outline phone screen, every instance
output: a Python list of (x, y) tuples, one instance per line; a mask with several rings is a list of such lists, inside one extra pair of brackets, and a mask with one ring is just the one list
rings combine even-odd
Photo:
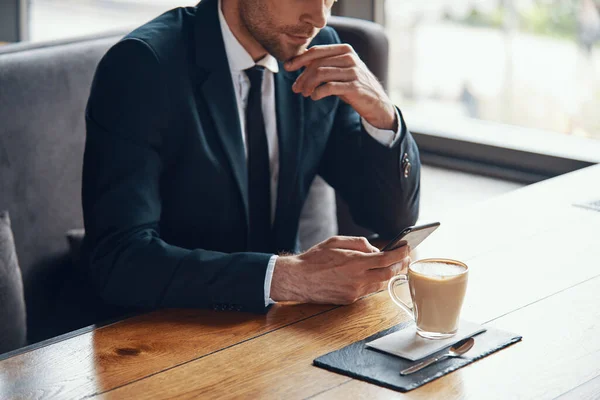
[(427, 224), (418, 226), (414, 226), (407, 228), (385, 246), (381, 251), (390, 251), (406, 245), (408, 245), (411, 250), (413, 250), (429, 236), (434, 231), (440, 226), (439, 222)]

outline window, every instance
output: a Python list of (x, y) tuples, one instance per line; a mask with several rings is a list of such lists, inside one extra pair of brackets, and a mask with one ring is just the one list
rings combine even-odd
[(600, 31), (600, 0), (385, 0), (386, 29), (390, 39), (390, 92), (393, 99), (404, 108), (407, 114), (424, 123), (436, 123), (430, 120), (459, 121), (477, 119), (559, 133), (571, 137), (600, 139)]
[(29, 22), (30, 40), (35, 41), (41, 41), (74, 37), (111, 31), (132, 29), (154, 18), (165, 11), (180, 6), (195, 5), (198, 1), (180, 0), (30, 0), (29, 8), (30, 18)]

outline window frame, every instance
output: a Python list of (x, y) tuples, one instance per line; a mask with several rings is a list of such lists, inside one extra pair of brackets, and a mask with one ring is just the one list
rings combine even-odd
[(3, 2), (0, 8), (0, 21), (0, 42), (11, 43), (29, 40), (28, 39), (28, 0), (8, 0)]

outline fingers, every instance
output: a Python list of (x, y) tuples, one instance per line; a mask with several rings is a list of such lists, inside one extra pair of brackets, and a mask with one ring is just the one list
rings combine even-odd
[(357, 67), (359, 63), (358, 57), (353, 52), (332, 57), (324, 58), (313, 61), (300, 75), (297, 79), (293, 87), (301, 89), (297, 92), (301, 92), (308, 77), (314, 78), (319, 76), (319, 72), (324, 68), (333, 68), (344, 69)]
[(340, 294), (338, 298), (333, 302), (336, 304), (347, 305), (352, 304), (358, 300), (370, 294), (384, 290), (386, 287), (386, 283), (377, 282), (375, 283), (371, 283), (347, 292), (347, 293)]
[(410, 263), (410, 258), (406, 257), (402, 262), (396, 263), (390, 266), (382, 268), (371, 269), (366, 271), (367, 279), (371, 282), (387, 282), (393, 277), (401, 273), (405, 273)]
[(353, 48), (347, 44), (336, 44), (334, 45), (329, 45), (315, 46), (307, 50), (307, 51), (291, 60), (287, 61), (284, 65), (284, 68), (288, 71), (294, 71), (299, 69), (304, 66), (305, 66), (318, 59), (352, 53), (354, 52)]
[(316, 88), (320, 85), (327, 82), (350, 82), (358, 79), (359, 73), (355, 67), (347, 68), (343, 68), (326, 66), (308, 69), (303, 72), (291, 88), (296, 93), (302, 93), (303, 96), (307, 97), (313, 94)]
[(359, 284), (357, 283), (341, 296), (340, 301), (336, 304), (351, 304), (361, 298), (373, 293), (382, 291), (387, 289), (387, 283), (391, 278), (400, 273), (405, 272), (410, 262), (410, 258), (407, 257), (402, 263), (398, 263), (386, 268), (380, 268), (366, 271), (366, 273)]
[(379, 253), (379, 249), (374, 246), (364, 237), (357, 237), (337, 236), (333, 236), (321, 244), (326, 247), (339, 249), (350, 250), (356, 251), (364, 253)]
[(288, 71), (295, 71), (303, 67), (307, 67), (294, 83), (293, 91), (311, 99), (317, 101), (330, 96), (336, 96), (354, 108), (356, 112), (376, 127), (382, 129), (395, 129), (397, 122), (395, 110), (383, 87), (354, 51), (352, 47), (346, 44), (315, 46), (284, 64), (284, 68)]
[[(376, 248), (369, 244), (369, 248), (373, 251), (361, 250), (355, 250), (361, 246), (357, 243), (369, 243), (363, 238), (353, 238), (349, 241), (348, 238), (338, 237), (336, 239), (332, 238), (322, 244), (329, 247), (345, 259), (341, 263), (351, 270), (353, 275), (362, 276), (366, 271), (391, 267), (397, 264), (401, 264), (405, 269), (410, 261), (408, 247), (404, 246), (395, 250), (386, 252), (381, 252)], [(351, 240), (355, 240), (355, 245)]]
[(317, 87), (322, 84), (328, 82), (348, 82), (358, 80), (360, 75), (359, 60), (355, 53), (353, 51), (339, 55), (317, 59), (309, 64), (307, 67), (297, 79), (292, 88), (295, 93), (301, 93), (306, 97), (310, 96)]
[(408, 246), (404, 246), (391, 251), (381, 252), (376, 254), (372, 254), (365, 256), (361, 258), (361, 266), (366, 269), (373, 269), (384, 268), (389, 267), (397, 263), (404, 263), (409, 256), (409, 250)]
[(358, 88), (359, 84), (355, 80), (350, 82), (330, 82), (320, 86), (315, 89), (310, 96), (312, 100), (317, 101), (330, 96), (343, 96), (355, 92)]
[(358, 56), (354, 53), (346, 53), (344, 54), (338, 55), (330, 57), (318, 59), (310, 63), (306, 69), (313, 69), (326, 66), (333, 67), (345, 68), (352, 67), (358, 65), (359, 60)]

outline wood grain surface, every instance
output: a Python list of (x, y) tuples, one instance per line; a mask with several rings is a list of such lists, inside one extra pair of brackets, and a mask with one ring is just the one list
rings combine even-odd
[(587, 382), (573, 389), (557, 398), (557, 399), (562, 400), (597, 400), (600, 396), (600, 375)]
[(600, 213), (575, 207), (573, 203), (600, 199), (600, 165), (534, 185), (457, 212), (441, 221), (442, 226), (414, 252), (413, 258), (441, 257), (454, 258), (466, 262), (470, 268), (469, 285), (463, 313), (464, 318), (521, 334), (523, 341), (404, 395), (313, 367), (313, 359), (404, 321), (408, 317), (389, 301), (387, 293), (375, 294), (347, 307), (280, 304), (265, 316), (190, 310), (165, 310), (129, 319), (0, 361), (0, 399), (61, 398), (206, 398), (229, 397), (269, 398), (423, 398), (572, 398), (595, 399), (600, 395)]
[(276, 398), (281, 399), (302, 398), (331, 388), (350, 379), (312, 366), (313, 359), (320, 355), (333, 351), (404, 321), (410, 318), (389, 300), (387, 293), (383, 292), (361, 300), (350, 306), (342, 307), (286, 327), (266, 335), (185, 365), (126, 386), (106, 394), (107, 398), (166, 399), (177, 393), (178, 398), (216, 398), (246, 396), (250, 398)]
[(81, 398), (103, 392), (202, 357), (293, 323), (330, 310), (334, 306), (312, 305), (275, 305), (267, 315), (259, 316), (253, 314), (196, 310), (164, 310), (130, 319), (36, 350), (15, 356), (0, 362), (0, 399)]

